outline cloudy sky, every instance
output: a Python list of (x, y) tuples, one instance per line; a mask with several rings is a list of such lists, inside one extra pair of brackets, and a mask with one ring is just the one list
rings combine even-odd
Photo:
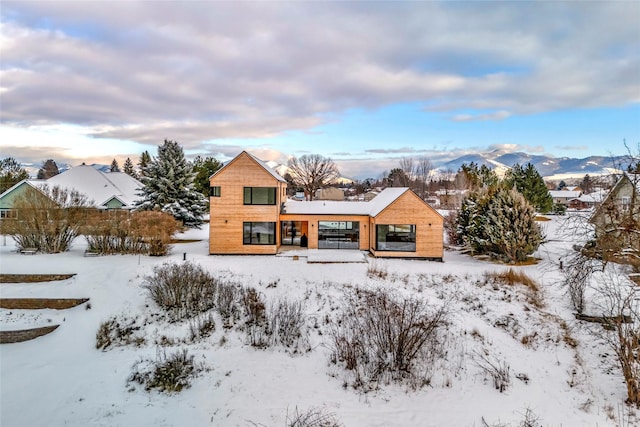
[(153, 155), (164, 138), (180, 141), (188, 156), (212, 156), (224, 161), (245, 149), (267, 160), (285, 162), (289, 156), (316, 153), (334, 158), (345, 176), (374, 177), (395, 166), (403, 156), (428, 156), (435, 164), (468, 153), (504, 149), (582, 158), (591, 155), (625, 154), (623, 140), (635, 145), (640, 139), (640, 2), (462, 2), (352, 2), (77, 1), (17, 2), (3, 0), (0, 12), (0, 155), (38, 164), (49, 157), (60, 163), (110, 163), (111, 158), (135, 160), (144, 149)]

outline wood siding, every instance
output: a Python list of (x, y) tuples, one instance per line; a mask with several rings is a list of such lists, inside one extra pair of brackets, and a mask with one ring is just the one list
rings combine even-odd
[[(390, 205), (371, 220), (370, 233), (370, 252), (377, 257), (422, 258), (430, 258), (443, 259), (443, 231), (444, 219), (440, 214), (411, 191), (407, 191)], [(416, 252), (376, 251), (376, 227), (378, 225), (391, 224), (416, 224)]]
[[(443, 217), (411, 191), (407, 191), (376, 216), (362, 215), (280, 214), (281, 206), (286, 199), (286, 183), (276, 178), (249, 154), (243, 152), (210, 178), (210, 186), (220, 186), (220, 197), (210, 197), (210, 229), (209, 250), (210, 254), (276, 254), (281, 244), (281, 224), (285, 221), (298, 221), (303, 223), (299, 232), (306, 232), (308, 240), (308, 249), (318, 249), (318, 222), (323, 221), (359, 221), (359, 250), (369, 250), (374, 256), (383, 257), (420, 258), (443, 259)], [(376, 251), (376, 224), (416, 224), (416, 252)], [(275, 245), (243, 245), (243, 222), (275, 222)], [(276, 205), (244, 205), (244, 187), (276, 187)]]
[(359, 250), (368, 250), (370, 245), (369, 235), (370, 219), (369, 215), (321, 215), (299, 214), (280, 214), (280, 221), (298, 221), (307, 222), (308, 231), (307, 235), (308, 239), (308, 249), (318, 249), (318, 221), (359, 221)]
[[(286, 183), (279, 181), (246, 153), (242, 153), (227, 165), (210, 179), (210, 186), (220, 186), (221, 190), (220, 197), (210, 197), (210, 229), (209, 250), (210, 254), (275, 254), (280, 243), (279, 223), (278, 216), (281, 204), (286, 198)], [(276, 222), (276, 245), (243, 245), (243, 222)], [(244, 205), (244, 187), (276, 187), (276, 205)]]

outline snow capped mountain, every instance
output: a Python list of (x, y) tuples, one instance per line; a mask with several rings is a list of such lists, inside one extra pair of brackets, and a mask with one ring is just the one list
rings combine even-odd
[(555, 157), (543, 155), (531, 155), (523, 152), (507, 153), (503, 151), (493, 151), (495, 152), (466, 155), (445, 163), (438, 169), (457, 171), (463, 163), (475, 162), (479, 166), (485, 165), (494, 170), (500, 175), (517, 163), (521, 165), (531, 163), (544, 178), (551, 178), (556, 176), (581, 178), (586, 174), (597, 175), (610, 174), (617, 164), (622, 160), (624, 156), (611, 157), (595, 156), (579, 159), (564, 157)]

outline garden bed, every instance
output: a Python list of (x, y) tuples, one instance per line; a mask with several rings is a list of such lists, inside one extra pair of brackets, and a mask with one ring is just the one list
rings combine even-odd
[(0, 331), (0, 344), (16, 343), (31, 340), (48, 334), (52, 332), (60, 326), (58, 325), (53, 325), (51, 326), (22, 330), (8, 331)]
[(59, 310), (71, 308), (79, 305), (90, 300), (89, 298), (69, 299), (71, 298), (63, 299), (37, 298), (0, 298), (0, 308), (11, 309), (28, 309), (32, 310), (43, 309), (54, 309)]
[(75, 272), (74, 274), (0, 274), (0, 283), (33, 283), (66, 280), (74, 276), (75, 276)]

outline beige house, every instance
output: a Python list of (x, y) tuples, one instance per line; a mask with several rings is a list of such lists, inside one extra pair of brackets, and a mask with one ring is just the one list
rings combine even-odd
[(243, 152), (210, 177), (210, 254), (276, 254), (282, 246), (305, 247), (312, 249), (347, 249), (368, 251), (377, 257), (394, 257), (432, 259), (443, 260), (443, 217), (408, 188), (387, 188), (371, 201), (365, 202), (333, 201), (296, 201), (286, 199), (286, 181), (259, 159), (247, 152)]

